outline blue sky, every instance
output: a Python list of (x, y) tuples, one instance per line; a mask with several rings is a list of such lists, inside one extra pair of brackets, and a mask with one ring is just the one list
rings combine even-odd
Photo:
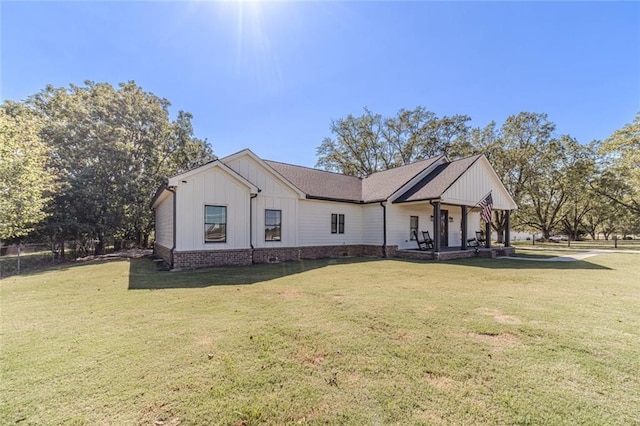
[(310, 166), (316, 163), (316, 147), (329, 135), (330, 120), (361, 113), (365, 107), (384, 115), (393, 115), (400, 109), (422, 106), (440, 115), (468, 114), (474, 126), (483, 126), (493, 119), (500, 124), (508, 116), (522, 111), (545, 112), (557, 126), (557, 134), (570, 134), (583, 143), (604, 138), (630, 121), (640, 109), (640, 3), (634, 2), (362, 2), (358, 1), (276, 2), (1, 2), (1, 60), (0, 99), (21, 100), (51, 84), (59, 87), (91, 81), (112, 83), (133, 80), (146, 90), (171, 101), (173, 116), (180, 109), (193, 113), (196, 136), (208, 139), (217, 155), (223, 156), (248, 147), (264, 158)]

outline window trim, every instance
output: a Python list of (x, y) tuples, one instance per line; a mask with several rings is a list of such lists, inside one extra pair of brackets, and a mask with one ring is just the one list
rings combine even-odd
[(345, 232), (345, 214), (341, 214), (333, 213), (331, 215), (331, 234), (344, 234)]
[[(419, 231), (419, 216), (415, 216), (411, 215), (410, 218), (409, 228), (410, 234), (410, 241), (414, 241), (416, 240), (416, 236)], [(415, 217), (415, 227), (412, 227), (412, 221)], [(414, 229), (416, 233), (414, 235)]]
[[(227, 211), (227, 205), (221, 205), (205, 204), (203, 213), (204, 213), (203, 221), (204, 229), (204, 243), (208, 244), (227, 243), (227, 227), (228, 223), (227, 216), (228, 218)], [(207, 240), (207, 225), (214, 225), (219, 223), (207, 223), (207, 207), (211, 207), (220, 208), (224, 209), (224, 240)]]
[[(265, 232), (264, 237), (264, 241), (267, 242), (281, 242), (282, 240), (282, 210), (280, 209), (264, 209), (265, 214), (264, 219), (265, 217), (264, 226)], [(278, 212), (279, 216), (278, 217), (279, 221), (277, 225), (279, 230), (279, 234), (278, 239), (267, 239), (267, 212)]]

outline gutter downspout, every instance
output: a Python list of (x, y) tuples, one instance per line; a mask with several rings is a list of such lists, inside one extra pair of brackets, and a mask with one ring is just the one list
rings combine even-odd
[(253, 227), (252, 214), (252, 200), (256, 198), (258, 194), (257, 193), (255, 194), (250, 194), (249, 216), (249, 222), (250, 220), (249, 226), (250, 236), (249, 234), (250, 240), (250, 247), (253, 251), (254, 248), (252, 240), (252, 231)]
[(386, 206), (385, 201), (380, 201), (380, 205), (383, 209), (383, 247), (382, 245), (383, 253), (383, 257), (386, 258), (387, 256), (387, 233), (386, 212)]
[(173, 245), (170, 251), (171, 258), (170, 261), (170, 269), (174, 269), (174, 252), (176, 248), (176, 244), (177, 238), (176, 234), (177, 220), (177, 201), (176, 186), (167, 186), (167, 190), (172, 193), (173, 203)]

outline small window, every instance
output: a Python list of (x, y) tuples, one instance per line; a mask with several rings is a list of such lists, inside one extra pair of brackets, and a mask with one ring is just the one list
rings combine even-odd
[(226, 242), (226, 206), (205, 206), (205, 218), (204, 222), (205, 228), (205, 242)]
[(265, 210), (265, 241), (281, 241), (281, 210)]
[(415, 240), (418, 232), (419, 226), (419, 220), (418, 216), (410, 216), (410, 240)]
[(345, 224), (345, 215), (343, 214), (332, 214), (331, 217), (331, 233), (333, 234), (337, 233), (342, 234), (344, 234)]

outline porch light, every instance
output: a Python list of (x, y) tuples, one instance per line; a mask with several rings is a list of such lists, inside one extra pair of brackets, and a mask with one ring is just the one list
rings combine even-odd
[(449, 216), (449, 222), (454, 222), (454, 218), (451, 216)]
[(430, 216), (430, 221), (433, 222), (433, 215)]

